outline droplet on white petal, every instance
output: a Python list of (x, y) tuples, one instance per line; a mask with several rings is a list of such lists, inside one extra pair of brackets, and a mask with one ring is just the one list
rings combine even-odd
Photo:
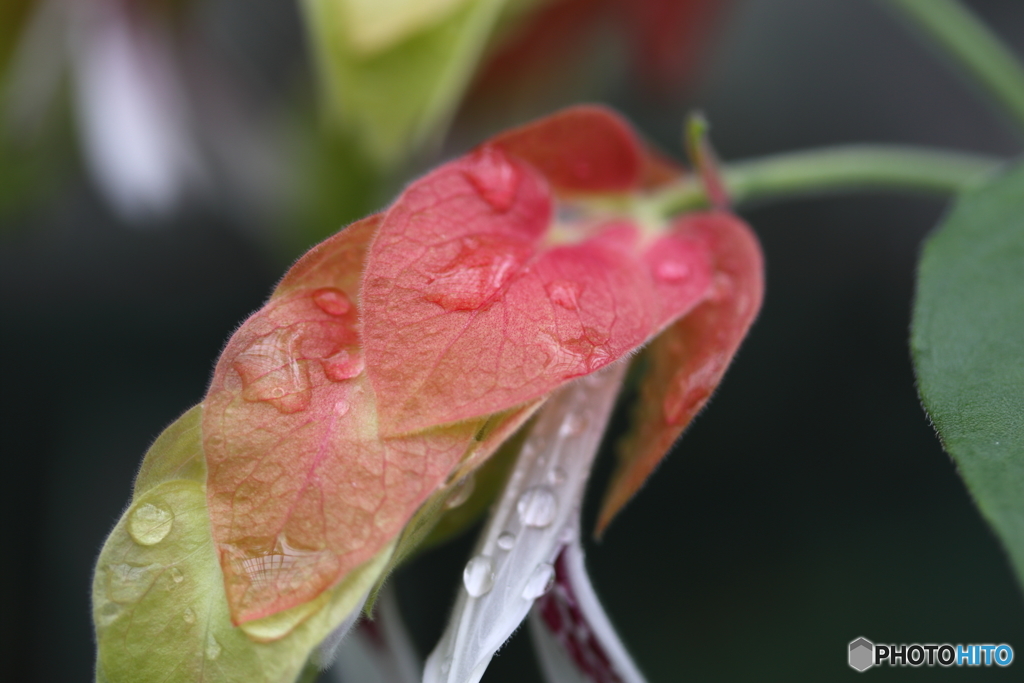
[[(427, 660), (423, 683), (478, 683), (497, 649), (502, 645), (525, 618), (534, 599), (550, 588), (554, 572), (550, 567), (567, 541), (578, 536), (579, 507), (584, 486), (624, 374), (625, 364), (618, 363), (600, 371), (592, 381), (568, 384), (553, 395), (540, 410), (531, 434), (527, 437), (504, 491), (495, 506), (463, 577), (468, 592), (461, 592), (444, 636)], [(472, 597), (471, 587), (479, 576), (492, 577), (487, 591)], [(565, 415), (576, 415), (572, 428), (565, 429)], [(483, 571), (482, 559), (486, 559), (488, 572)]]

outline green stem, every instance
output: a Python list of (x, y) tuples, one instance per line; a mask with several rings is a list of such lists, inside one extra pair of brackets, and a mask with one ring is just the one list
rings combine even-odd
[(1016, 57), (991, 30), (968, 9), (956, 0), (880, 0), (910, 20), (963, 72), (966, 77), (987, 92), (1017, 126), (1019, 132), (1024, 134), (1024, 70)]
[[(782, 154), (724, 165), (722, 171), (727, 191), (734, 205), (799, 196), (871, 190), (882, 190), (938, 194), (956, 193), (977, 183), (1002, 166), (999, 159), (982, 155), (897, 146), (869, 145), (853, 145)], [(643, 201), (645, 212), (667, 218), (680, 212), (708, 206), (707, 198), (699, 179), (691, 176), (679, 182), (656, 191)]]

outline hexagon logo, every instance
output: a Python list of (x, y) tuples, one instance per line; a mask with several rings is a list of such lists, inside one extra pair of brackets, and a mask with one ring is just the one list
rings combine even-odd
[(849, 644), (849, 665), (857, 671), (862, 672), (873, 666), (873, 654), (874, 644), (861, 636)]

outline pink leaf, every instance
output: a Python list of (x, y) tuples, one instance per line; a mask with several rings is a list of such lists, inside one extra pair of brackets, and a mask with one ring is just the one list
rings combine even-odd
[(708, 293), (711, 257), (703, 242), (672, 235), (645, 246), (638, 229), (628, 222), (577, 225), (577, 242), (555, 246), (544, 242), (552, 222), (553, 199), (546, 180), (535, 167), (493, 145), (485, 145), (466, 157), (450, 162), (412, 184), (387, 213), (369, 253), (363, 289), (365, 350), (369, 378), (376, 393), (382, 434), (397, 435), (498, 412), (544, 396), (571, 378), (591, 373), (632, 351), (671, 320), (687, 312)]
[(569, 193), (624, 192), (636, 188), (643, 180), (647, 163), (646, 152), (629, 124), (617, 113), (602, 106), (584, 105), (569, 108), (550, 116), (503, 133), (491, 140), (491, 144), (527, 162), (543, 174), (556, 192)]
[(359, 268), (380, 218), (375, 216), (347, 228), (310, 252), (286, 276), (270, 301), (234, 334), (219, 361), (204, 406), (203, 433), (208, 469), (208, 502), (232, 616), (236, 624), (257, 619), (309, 601), (376, 554), (397, 536), (418, 507), (435, 491), (475, 445), (482, 420), (395, 439), (382, 439), (377, 431), (376, 400), (365, 373), (358, 323)]
[(763, 259), (756, 237), (741, 220), (725, 212), (686, 215), (674, 225), (674, 238), (703, 242), (708, 252), (714, 254), (714, 284), (709, 297), (655, 338), (648, 350), (650, 366), (642, 382), (631, 429), (619, 448), (620, 462), (607, 491), (597, 525), (597, 534), (602, 533), (614, 516), (642, 485), (716, 388), (760, 308), (764, 286)]

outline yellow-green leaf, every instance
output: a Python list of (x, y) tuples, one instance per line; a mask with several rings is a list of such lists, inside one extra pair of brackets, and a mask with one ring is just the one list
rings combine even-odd
[(166, 430), (149, 451), (137, 481), (135, 497), (102, 549), (93, 582), (93, 606), (99, 652), (96, 675), (97, 683), (135, 683), (140, 681), (230, 683), (289, 683), (297, 678), (314, 648), (361, 605), (362, 600), (389, 561), (394, 545), (389, 546), (316, 600), (270, 618), (248, 623), (244, 630), (231, 624), (222, 576), (211, 534), (206, 504), (205, 473), (199, 429), (202, 408), (194, 408)]
[[(306, 20), (318, 63), (327, 113), (334, 127), (343, 134), (361, 143), (370, 157), (383, 167), (394, 166), (442, 134), (474, 71), (505, 0), (449, 0), (451, 11), (441, 20), (433, 23), (419, 19), (410, 23), (420, 29), (383, 48), (367, 54), (365, 45), (352, 37), (364, 30), (352, 27), (348, 2), (337, 0), (304, 0)], [(436, 6), (433, 11), (449, 10), (440, 0), (432, 0), (425, 5)]]

